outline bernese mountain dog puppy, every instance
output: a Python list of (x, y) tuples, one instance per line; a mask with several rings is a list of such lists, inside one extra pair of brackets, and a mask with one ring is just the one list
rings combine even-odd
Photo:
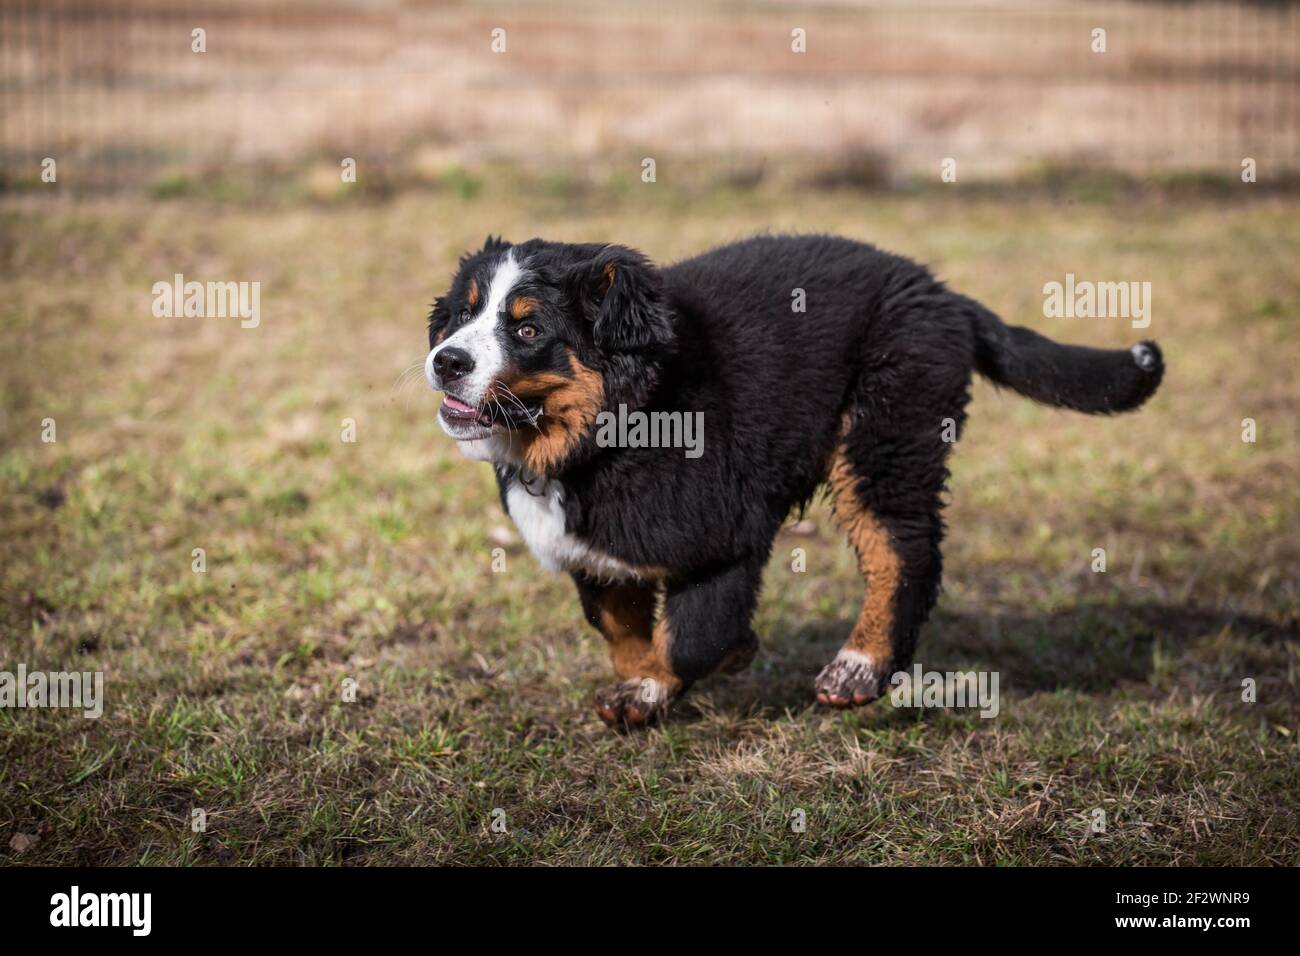
[[(615, 245), (489, 240), (462, 260), (448, 292), (432, 306), (425, 373), (433, 388), (446, 394), (439, 423), (467, 457), (493, 463), (504, 507), (542, 566), (572, 575), (587, 620), (606, 637), (618, 682), (596, 692), (594, 709), (605, 722), (618, 727), (649, 724), (702, 676), (747, 665), (758, 644), (750, 623), (775, 536), (788, 515), (828, 485), (835, 519), (855, 549), (867, 589), (861, 611), (844, 645), (814, 680), (815, 698), (831, 708), (859, 706), (879, 697), (894, 672), (906, 669), (940, 586), (946, 459), (964, 422), (972, 371), (1041, 403), (1102, 415), (1135, 409), (1154, 393), (1164, 373), (1161, 352), (1152, 341), (1113, 351), (1059, 344), (1028, 329), (1008, 326), (982, 305), (950, 290), (918, 264), (857, 241), (821, 235), (752, 238), (661, 268), (633, 249)], [(601, 421), (638, 412), (657, 422), (698, 421), (703, 427), (694, 453), (670, 442), (635, 441)]]

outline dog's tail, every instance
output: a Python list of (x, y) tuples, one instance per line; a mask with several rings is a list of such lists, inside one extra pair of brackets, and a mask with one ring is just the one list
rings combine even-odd
[(1164, 369), (1162, 353), (1155, 342), (1143, 341), (1128, 349), (1106, 350), (1058, 343), (1026, 328), (1007, 325), (979, 303), (966, 299), (975, 335), (975, 369), (988, 379), (1039, 402), (1093, 414), (1110, 414), (1137, 409), (1154, 393), (1162, 380)]

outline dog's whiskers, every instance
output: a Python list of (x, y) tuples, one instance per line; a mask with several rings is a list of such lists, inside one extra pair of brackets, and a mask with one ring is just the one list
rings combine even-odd
[(423, 379), (424, 361), (422, 360), (414, 363), (399, 374), (395, 380), (390, 390), (390, 397), (401, 397), (405, 404), (409, 404), (412, 384)]
[(400, 373), (393, 383), (392, 390), (396, 391), (411, 381), (417, 372), (421, 372), (424, 367), (424, 361), (417, 361)]
[(505, 394), (519, 409), (523, 414), (531, 427), (537, 428), (537, 421), (540, 416), (529, 410), (525, 403), (507, 386), (501, 384), (500, 388)]
[[(492, 389), (486, 394), (484, 400), (487, 410), (491, 411), (492, 405), (500, 413), (500, 417), (506, 425), (508, 430), (515, 431), (513, 424), (507, 411), (500, 401), (496, 394), (496, 390)], [(493, 422), (497, 421), (497, 416), (494, 411), (490, 416)]]
[(507, 386), (501, 385), (501, 390), (508, 399), (522, 412), (527, 416), (528, 412), (527, 409), (516, 395)]

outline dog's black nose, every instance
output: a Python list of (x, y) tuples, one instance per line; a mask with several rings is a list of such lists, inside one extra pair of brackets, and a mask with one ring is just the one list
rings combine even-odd
[(474, 361), (469, 352), (462, 348), (449, 347), (439, 350), (435, 355), (433, 361), (434, 370), (440, 380), (444, 385), (455, 381), (470, 373), (474, 367)]

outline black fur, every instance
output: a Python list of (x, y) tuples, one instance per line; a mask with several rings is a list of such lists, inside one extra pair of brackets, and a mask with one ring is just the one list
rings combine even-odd
[[(853, 476), (853, 495), (885, 528), (902, 568), (893, 614), (891, 670), (906, 667), (938, 591), (941, 576), (942, 500), (947, 476), (945, 426), (961, 433), (972, 370), (1040, 402), (1097, 414), (1135, 409), (1156, 390), (1164, 370), (1157, 346), (1112, 351), (1057, 344), (1027, 329), (1006, 326), (982, 305), (949, 290), (922, 266), (859, 242), (828, 236), (750, 238), (661, 269), (633, 250), (615, 246), (563, 245), (535, 240), (513, 247), (495, 241), (462, 262), (460, 273), (431, 316), (431, 341), (448, 326), (470, 275), (488, 281), (487, 269), (509, 249), (530, 267), (529, 292), (544, 300), (545, 335), (602, 376), (606, 407), (704, 414), (704, 454), (688, 460), (680, 448), (600, 448), (588, 433), (548, 478), (562, 485), (566, 531), (626, 565), (661, 570), (645, 588), (663, 593), (662, 613), (670, 624), (669, 662), (683, 689), (755, 642), (749, 622), (776, 533), (791, 510), (805, 505), (828, 478), (828, 463), (839, 449)], [(589, 619), (593, 620), (602, 584), (574, 567)], [(503, 492), (520, 477), (517, 466), (498, 466)], [(807, 312), (792, 311), (793, 294), (802, 289)], [(545, 368), (561, 370), (558, 350), (545, 359)]]

